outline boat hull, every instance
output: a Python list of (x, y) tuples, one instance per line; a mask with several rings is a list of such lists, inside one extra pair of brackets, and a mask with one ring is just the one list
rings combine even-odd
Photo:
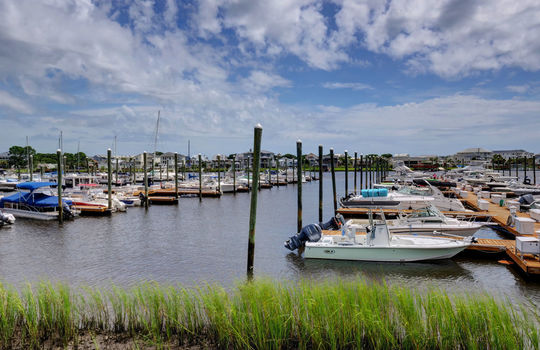
[(306, 244), (306, 248), (304, 254), (305, 258), (321, 259), (342, 260), (368, 261), (379, 262), (408, 262), (447, 259), (454, 257), (468, 246), (467, 244), (459, 245), (452, 247), (417, 248), (413, 247), (402, 248), (388, 247), (352, 246), (328, 245), (321, 245), (319, 246)]
[(53, 220), (58, 220), (58, 212), (41, 212), (24, 210), (9, 208), (2, 208), (2, 212), (13, 214), (17, 218), (22, 218), (40, 220), (46, 221)]

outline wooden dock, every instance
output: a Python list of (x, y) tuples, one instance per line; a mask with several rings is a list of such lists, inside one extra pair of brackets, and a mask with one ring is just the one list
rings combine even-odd
[(93, 206), (87, 205), (73, 205), (72, 208), (79, 211), (81, 216), (107, 216), (111, 215), (112, 211), (105, 206), (97, 205)]
[[(493, 221), (503, 228), (507, 231), (515, 236), (519, 236), (520, 234), (516, 229), (516, 228), (507, 224), (510, 213), (509, 209), (505, 206), (500, 206), (497, 204), (492, 203), (489, 199), (484, 199), (489, 202), (489, 208), (487, 212), (491, 215)], [(460, 198), (464, 203), (475, 210), (479, 210), (477, 203), (477, 195), (472, 192), (468, 192), (467, 198)], [(527, 213), (523, 213), (518, 210), (516, 214), (519, 217), (530, 218), (530, 215)], [(534, 227), (535, 232), (540, 230), (540, 223), (535, 222)]]

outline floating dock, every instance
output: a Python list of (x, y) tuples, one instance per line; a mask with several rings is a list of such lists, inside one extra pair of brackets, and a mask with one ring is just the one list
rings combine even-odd
[[(460, 211), (442, 211), (443, 214), (450, 217), (460, 217), (469, 219), (473, 219), (485, 221), (489, 221), (491, 218), (491, 214), (487, 211), (474, 212)], [(338, 208), (337, 213), (341, 214), (346, 218), (357, 218), (361, 217), (363, 218), (367, 217), (370, 210), (375, 214), (380, 213), (381, 209), (376, 209), (376, 210), (365, 208)], [(413, 212), (413, 210), (409, 210), (387, 209), (382, 209), (386, 217), (396, 217), (400, 212), (405, 214)]]

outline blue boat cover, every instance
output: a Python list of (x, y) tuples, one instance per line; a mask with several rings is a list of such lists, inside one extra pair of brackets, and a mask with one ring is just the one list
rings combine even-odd
[(15, 186), (19, 189), (31, 190), (32, 191), (39, 188), (49, 186), (55, 186), (58, 184), (55, 182), (23, 182), (25, 183), (20, 183)]
[[(0, 199), (0, 208), (4, 208), (4, 203), (23, 203), (29, 206), (32, 206), (40, 208), (54, 207), (58, 207), (58, 196), (51, 196), (41, 193), (29, 193), (19, 192), (10, 196)], [(72, 205), (72, 201), (63, 199), (62, 202), (68, 205)]]

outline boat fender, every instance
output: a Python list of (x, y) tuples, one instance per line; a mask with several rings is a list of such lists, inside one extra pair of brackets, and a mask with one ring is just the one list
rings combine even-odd
[(507, 219), (506, 224), (508, 226), (514, 226), (515, 222), (513, 215), (509, 215)]

